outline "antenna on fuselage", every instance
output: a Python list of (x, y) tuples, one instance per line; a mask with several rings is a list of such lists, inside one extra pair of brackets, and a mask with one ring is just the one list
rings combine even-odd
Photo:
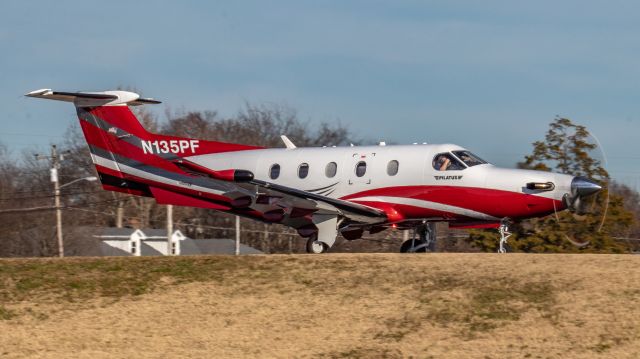
[(282, 135), (280, 136), (285, 145), (287, 149), (293, 149), (297, 148), (293, 142), (286, 136), (284, 135)]

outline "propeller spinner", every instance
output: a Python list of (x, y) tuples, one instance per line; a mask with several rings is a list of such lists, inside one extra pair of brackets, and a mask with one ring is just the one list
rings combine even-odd
[(603, 188), (596, 182), (587, 178), (578, 176), (579, 177), (574, 177), (571, 183), (571, 193), (566, 193), (563, 198), (564, 203), (570, 211), (579, 214), (584, 214), (584, 211), (581, 205), (584, 198), (588, 197), (596, 193)]

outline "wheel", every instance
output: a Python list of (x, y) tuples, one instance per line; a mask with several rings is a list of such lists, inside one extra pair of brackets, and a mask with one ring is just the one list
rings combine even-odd
[(426, 241), (420, 240), (418, 239), (414, 240), (410, 239), (402, 243), (400, 250), (401, 253), (423, 253), (427, 252), (427, 250)]
[(317, 236), (311, 236), (307, 241), (306, 247), (307, 253), (318, 254), (320, 254), (328, 251), (328, 246), (324, 243), (320, 241), (317, 240)]

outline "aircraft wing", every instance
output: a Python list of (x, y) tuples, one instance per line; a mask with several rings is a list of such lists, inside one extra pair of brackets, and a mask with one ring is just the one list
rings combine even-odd
[(384, 211), (368, 206), (315, 193), (256, 179), (251, 172), (243, 170), (213, 170), (185, 159), (179, 159), (174, 162), (177, 166), (194, 175), (202, 175), (209, 178), (213, 181), (225, 183), (227, 188), (231, 185), (232, 189), (229, 189), (223, 195), (231, 200), (231, 206), (238, 208), (250, 208), (263, 214), (279, 212), (287, 212), (285, 222), (301, 222), (300, 219), (310, 214), (319, 215), (338, 215), (347, 217), (352, 221), (369, 224), (380, 223), (387, 220), (387, 216)]
[(347, 217), (358, 222), (369, 223), (379, 223), (385, 221), (387, 217), (384, 211), (371, 207), (344, 200), (329, 197), (297, 189), (260, 180), (254, 179), (248, 183), (255, 186), (262, 191), (270, 195), (283, 197), (278, 202), (285, 203), (289, 203), (294, 206), (298, 206), (304, 203), (306, 208), (316, 208), (324, 213), (331, 212)]

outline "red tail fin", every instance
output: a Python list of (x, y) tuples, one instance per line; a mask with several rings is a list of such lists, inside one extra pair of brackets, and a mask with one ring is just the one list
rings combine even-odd
[[(260, 149), (259, 147), (154, 134), (147, 131), (139, 122), (128, 106), (161, 103), (155, 100), (140, 98), (139, 94), (123, 91), (110, 91), (93, 93), (81, 92), (76, 93), (60, 92), (45, 89), (31, 92), (26, 96), (73, 102), (76, 107), (81, 126), (91, 152), (92, 159), (97, 169), (105, 189), (140, 195), (152, 196), (147, 183), (154, 181), (149, 178), (171, 178), (172, 174), (185, 175), (184, 171), (171, 162), (179, 158), (204, 154)], [(138, 182), (137, 178), (144, 179)]]

